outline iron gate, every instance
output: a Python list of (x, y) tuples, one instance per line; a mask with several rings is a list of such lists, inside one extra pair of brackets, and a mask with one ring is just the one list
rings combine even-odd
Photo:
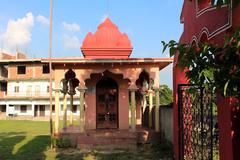
[(178, 86), (178, 93), (179, 97), (178, 101), (179, 109), (179, 143), (179, 156), (181, 160), (219, 160), (218, 147), (218, 129), (217, 116), (215, 111), (213, 115), (213, 109), (216, 110), (216, 106), (213, 106), (215, 99), (213, 93), (205, 88), (196, 85), (182, 84)]

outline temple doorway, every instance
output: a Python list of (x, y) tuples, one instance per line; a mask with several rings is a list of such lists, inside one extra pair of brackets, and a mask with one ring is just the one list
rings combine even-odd
[(99, 80), (96, 86), (96, 113), (97, 129), (117, 129), (118, 127), (118, 86), (116, 82), (112, 79), (110, 78), (104, 77), (100, 80)]

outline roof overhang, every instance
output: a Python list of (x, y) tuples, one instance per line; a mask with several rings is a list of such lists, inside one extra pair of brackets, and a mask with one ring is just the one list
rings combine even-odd
[(37, 63), (41, 62), (41, 59), (10, 59), (6, 60), (0, 60), (0, 64), (5, 65), (11, 64), (14, 63), (22, 63), (20, 64), (27, 63), (35, 63), (39, 62)]
[[(134, 58), (116, 59), (99, 59), (81, 58), (55, 58), (53, 59), (52, 60), (52, 64), (55, 65), (62, 64), (69, 65), (73, 64), (76, 65), (80, 64), (79, 65), (97, 64), (106, 65), (104, 64), (119, 65), (147, 65), (145, 64), (152, 65), (158, 65), (160, 70), (164, 68), (168, 65), (173, 62), (173, 58)], [(48, 63), (49, 61), (49, 59), (43, 59), (42, 62), (44, 63)]]

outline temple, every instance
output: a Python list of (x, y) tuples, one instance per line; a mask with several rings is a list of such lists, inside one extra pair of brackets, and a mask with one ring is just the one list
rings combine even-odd
[[(116, 25), (107, 17), (104, 22), (99, 25), (96, 32), (87, 34), (82, 44), (81, 49), (83, 57), (77, 58), (56, 58), (52, 59), (52, 63), (54, 72), (55, 90), (55, 134), (60, 133), (59, 124), (59, 118), (63, 116), (65, 132), (69, 127), (66, 122), (70, 120), (70, 127), (73, 123), (74, 116), (73, 116), (72, 108), (68, 116), (67, 114), (67, 105), (73, 106), (73, 99), (78, 97), (79, 101), (79, 116), (75, 117), (77, 119), (79, 128), (78, 132), (85, 132), (86, 130), (105, 129), (129, 130), (135, 132), (137, 124), (141, 126), (143, 121), (142, 116), (146, 108), (147, 103), (149, 103), (149, 121), (147, 122), (149, 127), (159, 131), (159, 89), (160, 71), (174, 60), (170, 58), (130, 58), (133, 48), (130, 40), (127, 34), (121, 33)], [(153, 103), (156, 104), (156, 111), (154, 116), (151, 111), (153, 107)], [(60, 104), (63, 104), (63, 115), (59, 115), (61, 109)], [(155, 102), (152, 102), (156, 95)], [(44, 62), (48, 62), (47, 58)]]

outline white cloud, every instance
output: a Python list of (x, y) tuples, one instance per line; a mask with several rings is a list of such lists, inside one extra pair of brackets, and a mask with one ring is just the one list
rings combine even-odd
[(72, 32), (76, 32), (80, 31), (80, 26), (76, 23), (70, 23), (72, 24), (64, 22), (62, 24), (65, 30), (71, 31)]
[[(80, 45), (80, 42), (78, 37), (74, 35), (73, 36), (73, 32), (78, 32), (80, 31), (80, 27), (77, 23), (73, 22), (75, 23), (70, 23), (62, 22), (62, 27), (63, 25), (64, 31), (67, 33), (64, 33), (62, 37), (63, 47), (66, 49), (79, 49)], [(68, 31), (70, 32), (67, 32)]]
[(63, 40), (62, 38), (63, 42), (63, 47), (67, 49), (76, 49), (80, 47), (80, 43), (78, 38), (76, 36), (72, 36), (65, 34), (63, 36)]
[(20, 18), (16, 20), (11, 20), (11, 18), (8, 22), (6, 31), (3, 32), (0, 36), (0, 41), (6, 51), (7, 50), (11, 51), (16, 50), (16, 48), (26, 47), (29, 43), (30, 43), (32, 34), (31, 32), (32, 28), (34, 25), (34, 17), (32, 13), (30, 12), (26, 14), (25, 17)]
[(40, 23), (45, 26), (49, 26), (49, 19), (41, 15), (38, 15), (36, 18), (36, 20)]

